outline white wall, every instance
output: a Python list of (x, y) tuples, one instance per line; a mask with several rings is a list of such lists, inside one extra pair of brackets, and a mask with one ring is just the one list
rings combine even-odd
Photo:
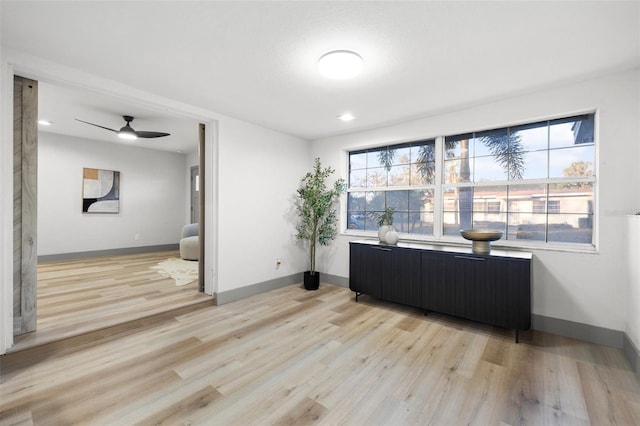
[[(294, 219), (291, 214), (295, 193), (302, 177), (311, 167), (310, 147), (307, 141), (234, 119), (227, 119), (219, 121), (218, 205), (219, 267), (218, 292), (225, 291), (297, 273), (302, 281), (302, 271), (307, 270), (305, 252), (296, 245)], [(282, 266), (276, 270), (275, 260), (278, 256), (284, 260)]]
[[(265, 128), (163, 97), (39, 58), (3, 48), (0, 64), (2, 93), (11, 93), (13, 72), (32, 78), (94, 90), (165, 111), (172, 111), (195, 118), (207, 124), (206, 173), (207, 184), (206, 205), (207, 237), (205, 245), (208, 256), (205, 260), (205, 290), (221, 292), (298, 273), (306, 269), (306, 253), (297, 247), (293, 238), (295, 227), (290, 214), (292, 199), (302, 176), (312, 165), (308, 141), (282, 134)], [(0, 148), (0, 195), (2, 226), (0, 230), (4, 236), (12, 236), (12, 100), (7, 96), (2, 96), (0, 106), (0, 130), (2, 137)], [(12, 249), (11, 238), (4, 238), (0, 250), (0, 306), (4, 309), (0, 315), (0, 355), (12, 343), (12, 283), (11, 279)], [(179, 177), (182, 205), (179, 215), (182, 222), (186, 222), (186, 199), (184, 192), (187, 160), (183, 158)], [(123, 197), (127, 191), (129, 167), (120, 167), (122, 173)], [(281, 257), (284, 261), (281, 268), (275, 269), (275, 256)], [(154, 234), (140, 229), (145, 245), (145, 236)], [(73, 196), (79, 198), (81, 194), (79, 187)], [(92, 249), (74, 247), (72, 251)], [(101, 163), (95, 166), (109, 168)], [(131, 235), (131, 228), (125, 234)]]
[[(178, 243), (182, 227), (185, 223), (185, 209), (184, 184), (186, 163), (184, 154), (138, 148), (117, 143), (109, 143), (63, 136), (51, 133), (39, 132), (38, 170), (38, 255), (47, 255)], [(120, 171), (120, 214), (82, 214), (81, 209), (82, 185), (82, 167)], [(135, 241), (136, 233), (141, 237)]]
[[(625, 300), (629, 275), (624, 252), (627, 248), (626, 215), (640, 209), (639, 176), (638, 84), (639, 70), (632, 70), (576, 83), (568, 84), (480, 106), (368, 131), (314, 141), (312, 145), (312, 155), (321, 157), (323, 161), (346, 174), (344, 169), (346, 150), (376, 145), (484, 129), (589, 111), (597, 108), (599, 161), (597, 171), (598, 184), (597, 213), (598, 253), (584, 253), (541, 250), (534, 250), (532, 294), (533, 314), (572, 321), (617, 330), (624, 330), (625, 316)], [(331, 248), (332, 253), (326, 257), (324, 272), (344, 277), (348, 276), (348, 241), (354, 238), (343, 235)]]
[(629, 240), (627, 256), (629, 274), (628, 287), (626, 301), (626, 309), (625, 332), (636, 348), (640, 348), (640, 215), (633, 215), (627, 217)]

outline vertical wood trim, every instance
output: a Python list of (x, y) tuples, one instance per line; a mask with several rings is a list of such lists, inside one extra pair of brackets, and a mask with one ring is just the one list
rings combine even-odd
[(205, 288), (205, 237), (206, 233), (205, 222), (205, 216), (204, 212), (205, 208), (205, 189), (206, 191), (205, 179), (205, 124), (199, 123), (199, 191), (198, 195), (199, 199), (199, 248), (200, 252), (199, 259), (198, 287), (200, 292), (204, 292)]
[[(14, 290), (20, 286), (20, 304), (19, 315), (13, 314), (20, 317), (20, 334), (36, 330), (37, 284), (37, 142), (38, 138), (37, 123), (38, 99), (38, 82), (16, 76), (15, 80), (20, 80), (19, 108), (14, 106), (14, 129), (19, 129), (18, 134), (14, 134), (14, 174), (18, 168), (21, 180), (20, 188), (14, 185), (14, 202), (19, 198), (19, 209), (14, 205), (14, 243), (20, 246), (19, 261), (14, 258), (14, 265), (20, 272), (14, 274), (14, 280), (19, 276), (19, 282), (14, 281)], [(16, 249), (13, 254), (18, 254)], [(13, 95), (17, 98), (18, 94)], [(20, 141), (15, 140), (19, 137)]]
[[(19, 77), (14, 77), (13, 127), (13, 298), (14, 334), (18, 334), (21, 329), (21, 302), (22, 280), (22, 269), (21, 265), (22, 259), (22, 95), (23, 79)], [(19, 328), (17, 323), (20, 323)]]

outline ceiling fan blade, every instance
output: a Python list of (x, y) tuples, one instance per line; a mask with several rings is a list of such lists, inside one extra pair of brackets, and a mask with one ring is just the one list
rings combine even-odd
[(171, 134), (169, 133), (160, 132), (146, 131), (135, 131), (135, 132), (139, 138), (155, 138), (168, 136)]
[(76, 118), (75, 120), (87, 124), (104, 129), (117, 133), (119, 131), (114, 129), (109, 128), (99, 125), (81, 120)]

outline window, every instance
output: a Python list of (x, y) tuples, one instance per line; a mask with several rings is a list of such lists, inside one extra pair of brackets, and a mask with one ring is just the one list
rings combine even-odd
[(394, 226), (399, 233), (436, 237), (458, 237), (460, 229), (487, 228), (503, 230), (506, 240), (531, 240), (552, 243), (592, 244), (593, 233), (595, 161), (594, 114), (578, 116), (478, 132), (454, 135), (399, 145), (394, 145), (349, 153), (348, 225), (350, 229), (377, 230), (377, 215), (387, 207), (395, 207)]
[(424, 235), (433, 235), (434, 190), (435, 184), (435, 139), (353, 152), (349, 153), (349, 180), (347, 200), (347, 225), (348, 229), (367, 230), (377, 230), (378, 217), (388, 207), (394, 208), (393, 221), (395, 229), (402, 233)]

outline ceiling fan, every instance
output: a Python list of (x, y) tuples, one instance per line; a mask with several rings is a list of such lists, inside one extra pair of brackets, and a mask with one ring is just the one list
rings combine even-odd
[(133, 140), (139, 138), (155, 138), (169, 136), (169, 133), (148, 131), (137, 131), (133, 129), (129, 124), (134, 120), (133, 116), (124, 115), (122, 116), (126, 123), (127, 124), (118, 130), (113, 129), (96, 124), (81, 120), (76, 118), (75, 120), (81, 122), (104, 129), (114, 132), (121, 138), (126, 139)]

